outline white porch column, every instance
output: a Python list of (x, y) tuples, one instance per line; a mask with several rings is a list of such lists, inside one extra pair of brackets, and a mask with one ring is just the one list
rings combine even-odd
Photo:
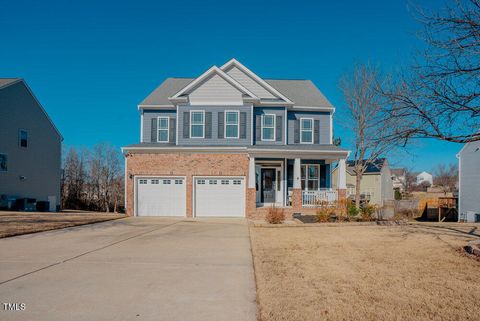
[(341, 159), (339, 160), (338, 169), (338, 174), (337, 178), (338, 178), (337, 184), (337, 188), (340, 189), (346, 189), (346, 161), (345, 159)]
[(296, 189), (301, 189), (301, 171), (300, 158), (295, 158), (294, 161), (294, 169), (293, 176), (294, 174), (293, 181), (293, 188)]
[(248, 184), (248, 188), (256, 188), (256, 180), (255, 163), (255, 159), (254, 157), (250, 157), (249, 160)]

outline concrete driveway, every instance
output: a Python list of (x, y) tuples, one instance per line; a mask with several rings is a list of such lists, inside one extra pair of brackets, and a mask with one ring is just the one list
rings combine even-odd
[[(188, 220), (161, 218), (129, 218), (109, 222), (9, 238), (0, 240), (0, 320), (164, 320), (196, 320), (256, 320), (255, 287), (247, 223), (240, 219), (218, 219)], [(25, 303), (25, 310), (4, 311), (4, 303)]]

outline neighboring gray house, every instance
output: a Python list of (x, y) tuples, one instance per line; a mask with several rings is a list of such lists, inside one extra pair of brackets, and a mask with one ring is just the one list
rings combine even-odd
[(480, 221), (480, 141), (472, 142), (466, 144), (457, 155), (459, 162), (459, 220), (470, 221), (468, 222)]
[(0, 198), (8, 196), (19, 198), (32, 198), (38, 201), (50, 201), (50, 211), (56, 210), (60, 203), (61, 157), (61, 135), (41, 105), (23, 79), (15, 78), (0, 78)]

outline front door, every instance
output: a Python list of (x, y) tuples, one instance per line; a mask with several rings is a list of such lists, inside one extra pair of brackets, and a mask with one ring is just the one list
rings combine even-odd
[(275, 203), (275, 199), (276, 189), (275, 190), (276, 182), (276, 170), (267, 168), (261, 170), (261, 185), (262, 189), (261, 198), (262, 203)]

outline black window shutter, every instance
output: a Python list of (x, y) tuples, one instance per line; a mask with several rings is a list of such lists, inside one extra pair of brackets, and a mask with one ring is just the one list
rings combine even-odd
[(314, 140), (313, 138), (314, 144), (319, 144), (319, 132), (320, 122), (319, 120), (315, 120), (314, 123)]
[(175, 131), (176, 123), (176, 119), (174, 118), (170, 118), (169, 131), (169, 141), (170, 143), (174, 143), (176, 141), (175, 137), (176, 129)]
[(183, 138), (189, 138), (190, 127), (190, 123), (189, 112), (184, 112), (183, 115)]
[(240, 128), (239, 126), (240, 134), (240, 139), (246, 139), (246, 131), (247, 113), (245, 112), (241, 112), (240, 115)]
[(157, 136), (158, 138), (157, 129), (157, 121), (158, 121), (157, 117), (155, 117), (151, 119), (151, 142), (157, 142)]
[(257, 143), (259, 141), (261, 141), (261, 115), (256, 115), (255, 127), (256, 139)]
[(282, 116), (276, 116), (276, 140), (277, 142), (281, 142), (282, 140), (282, 127), (283, 129), (282, 122)]
[(223, 139), (224, 137), (224, 112), (218, 112), (218, 137), (219, 139)]
[(212, 137), (212, 112), (205, 112), (205, 138), (207, 139), (211, 139)]
[(300, 143), (300, 120), (296, 120), (298, 119), (294, 120), (294, 143), (296, 144)]

